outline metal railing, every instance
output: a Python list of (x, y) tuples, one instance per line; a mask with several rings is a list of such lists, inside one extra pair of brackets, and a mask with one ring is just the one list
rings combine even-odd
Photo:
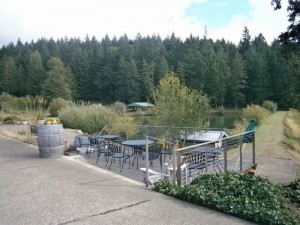
[[(255, 154), (255, 131), (251, 131), (219, 139), (216, 141), (203, 143), (181, 148), (174, 150), (172, 160), (166, 164), (166, 173), (164, 174), (160, 172), (162, 174), (161, 179), (168, 177), (169, 180), (180, 185), (185, 185), (191, 183), (196, 178), (204, 174), (210, 173), (227, 172), (231, 171), (240, 172), (246, 172), (256, 167)], [(149, 184), (149, 170), (148, 161), (147, 159), (146, 170), (146, 184)], [(148, 145), (146, 148), (146, 155), (148, 155)], [(147, 136), (147, 140), (151, 137)]]

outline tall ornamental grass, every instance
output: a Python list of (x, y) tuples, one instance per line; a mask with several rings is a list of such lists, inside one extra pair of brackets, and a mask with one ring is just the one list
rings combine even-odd
[(67, 127), (75, 129), (79, 129), (90, 134), (97, 133), (101, 131), (106, 125), (116, 120), (117, 114), (104, 106), (100, 104), (82, 104), (73, 107), (69, 106), (63, 108), (59, 111), (58, 116), (62, 123)]
[(284, 130), (285, 136), (284, 143), (297, 152), (300, 153), (300, 110), (290, 109), (287, 114), (284, 120), (284, 126), (285, 126)]

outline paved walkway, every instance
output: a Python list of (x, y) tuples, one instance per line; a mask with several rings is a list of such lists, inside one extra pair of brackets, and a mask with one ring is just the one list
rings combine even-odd
[(70, 224), (123, 224), (148, 224), (176, 224), (219, 225), (252, 224), (252, 223), (214, 211), (178, 200), (149, 190), (142, 184), (111, 173), (81, 162), (77, 160), (73, 160), (69, 157), (64, 157), (57, 159), (43, 159), (39, 157), (37, 148), (0, 136), (0, 225), (19, 225), (23, 224), (38, 225), (51, 224), (55, 225)]

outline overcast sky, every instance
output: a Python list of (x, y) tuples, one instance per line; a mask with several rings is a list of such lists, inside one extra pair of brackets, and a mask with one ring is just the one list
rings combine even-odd
[(128, 37), (134, 39), (139, 32), (142, 36), (158, 34), (163, 38), (174, 33), (183, 40), (190, 35), (203, 37), (206, 25), (208, 37), (215, 40), (223, 38), (234, 43), (238, 43), (242, 36), (243, 28), (247, 26), (252, 38), (261, 32), (269, 43), (288, 27), (286, 7), (278, 11), (274, 11), (271, 5), (271, 0), (46, 0), (0, 0), (0, 46), (17, 41), (19, 37), (23, 43), (43, 37), (48, 39), (52, 37), (56, 40), (63, 37), (78, 37), (83, 40), (87, 35), (94, 36), (99, 40), (106, 34), (110, 37), (116, 36), (117, 38), (126, 33)]

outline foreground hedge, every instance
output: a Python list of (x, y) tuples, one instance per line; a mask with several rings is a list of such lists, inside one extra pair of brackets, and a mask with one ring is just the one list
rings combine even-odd
[(262, 177), (238, 173), (219, 173), (217, 174), (205, 174), (196, 179), (189, 185), (181, 187), (176, 186), (166, 181), (162, 181), (155, 183), (154, 190), (173, 197), (195, 204), (207, 207), (241, 218), (261, 224), (271, 225), (275, 224), (290, 225), (294, 225), (299, 224), (294, 217), (289, 214), (288, 202), (280, 186), (272, 183)]

